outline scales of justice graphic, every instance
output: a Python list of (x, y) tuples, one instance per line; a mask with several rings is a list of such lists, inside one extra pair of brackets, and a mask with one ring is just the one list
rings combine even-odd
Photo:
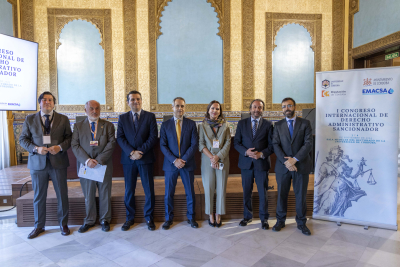
[[(367, 166), (366, 161), (363, 156), (357, 166), (358, 167), (353, 174), (353, 168), (347, 164), (354, 161), (347, 155), (345, 155), (343, 150), (339, 145), (331, 148), (326, 158), (321, 164), (318, 170), (318, 175), (314, 183), (314, 206), (313, 213), (321, 215), (327, 215), (344, 217), (346, 210), (352, 206), (351, 202), (356, 201), (362, 197), (367, 196), (366, 192), (362, 189), (357, 181), (360, 177), (363, 178), (365, 174), (369, 173), (367, 184), (374, 185), (377, 183), (372, 173), (373, 169), (372, 168), (365, 170), (363, 168)], [(318, 159), (318, 153), (316, 158)]]

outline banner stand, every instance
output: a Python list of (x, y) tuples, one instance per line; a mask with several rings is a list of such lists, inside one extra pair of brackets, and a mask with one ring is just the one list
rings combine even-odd
[(398, 229), (397, 223), (396, 225), (395, 225), (376, 223), (361, 221), (353, 220), (342, 218), (331, 218), (324, 216), (317, 215), (313, 214), (312, 218), (314, 219), (321, 220), (330, 221), (338, 223), (345, 223), (349, 224), (358, 225), (366, 227), (374, 227), (384, 229), (392, 230), (397, 231)]

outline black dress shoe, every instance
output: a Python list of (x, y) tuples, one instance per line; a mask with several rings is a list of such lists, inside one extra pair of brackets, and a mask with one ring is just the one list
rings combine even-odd
[(130, 229), (130, 227), (134, 224), (134, 220), (129, 220), (131, 221), (126, 221), (121, 228), (122, 231), (126, 231)]
[(298, 225), (297, 228), (302, 231), (303, 234), (309, 236), (311, 235), (311, 231), (308, 229), (306, 225)]
[(247, 226), (248, 223), (252, 222), (252, 219), (248, 219), (244, 218), (239, 224), (239, 226)]
[(102, 229), (102, 231), (106, 232), (110, 231), (110, 226), (108, 222), (107, 221), (103, 221), (103, 223), (101, 223)]
[(214, 222), (210, 222), (212, 221), (210, 220), (211, 216), (214, 216), (212, 215), (211, 214), (210, 218), (209, 217), (208, 222), (209, 226), (214, 227), (216, 226), (216, 222), (214, 217)]
[(194, 220), (196, 219), (192, 219), (187, 221), (188, 223), (189, 224), (190, 224), (192, 228), (198, 228), (198, 223)]
[(43, 228), (34, 228), (32, 232), (29, 234), (27, 238), (30, 239), (32, 239), (36, 237), (40, 234), (44, 232), (46, 230)]
[(78, 231), (79, 233), (83, 233), (87, 231), (88, 231), (88, 229), (95, 226), (93, 223), (93, 225), (85, 224), (81, 226)]
[(267, 221), (261, 221), (261, 228), (264, 230), (268, 230), (269, 229), (269, 225)]
[(278, 232), (279, 231), (283, 228), (285, 227), (285, 222), (277, 221), (277, 223), (273, 226), (272, 231)]
[(63, 225), (65, 226), (60, 226), (61, 232), (62, 235), (65, 236), (69, 235), (70, 233), (70, 231), (67, 225)]
[(148, 227), (148, 230), (153, 231), (155, 230), (155, 225), (153, 221), (152, 220), (147, 222), (146, 223)]
[(168, 230), (173, 223), (172, 219), (171, 221), (165, 221), (165, 222), (162, 227), (163, 230)]
[(215, 225), (218, 229), (219, 228), (222, 226), (222, 221), (221, 219), (219, 223), (218, 224), (215, 220)]

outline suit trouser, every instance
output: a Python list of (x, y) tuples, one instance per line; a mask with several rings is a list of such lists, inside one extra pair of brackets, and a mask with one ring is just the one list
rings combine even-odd
[(140, 173), (141, 182), (145, 193), (144, 218), (148, 221), (153, 220), (153, 215), (155, 203), (154, 183), (153, 170), (153, 164), (138, 164), (135, 162), (132, 164), (124, 164), (123, 166), (125, 185), (125, 196), (124, 200), (126, 209), (126, 220), (133, 220), (135, 216), (136, 211), (135, 202), (135, 192), (137, 181), (138, 173)]
[(99, 196), (99, 219), (100, 223), (107, 221), (109, 224), (111, 221), (111, 196), (112, 180), (112, 177), (105, 177), (103, 183), (83, 178), (80, 178), (81, 187), (85, 198), (85, 202), (86, 216), (83, 223), (91, 225), (95, 224), (96, 219), (97, 215), (96, 202), (96, 188), (98, 188)]
[(204, 162), (202, 158), (202, 168), (201, 166), (202, 180), (205, 197), (205, 214), (212, 214), (214, 207), (214, 196), (215, 190), (217, 191), (216, 196), (216, 214), (222, 215), (226, 213), (226, 188), (229, 171), (229, 161), (225, 161), (223, 170), (218, 170), (214, 169), (210, 166), (210, 162), (207, 157), (208, 162)]
[(53, 184), (54, 189), (56, 193), (58, 203), (57, 207), (57, 211), (58, 223), (62, 226), (67, 225), (68, 223), (69, 204), (68, 199), (67, 174), (67, 168), (58, 169), (54, 169), (51, 165), (49, 159), (46, 159), (46, 167), (42, 170), (30, 170), (31, 177), (32, 181), (32, 185), (34, 192), (34, 197), (33, 204), (34, 208), (35, 228), (42, 228), (45, 226), (46, 218), (46, 203), (48, 186), (49, 182), (49, 178), (51, 177)]
[(187, 218), (190, 220), (195, 218), (195, 202), (194, 179), (194, 171), (189, 171), (183, 168), (178, 170), (169, 172), (170, 171), (165, 171), (165, 200), (164, 198), (165, 206), (165, 217), (166, 221), (172, 221), (174, 216), (173, 212), (174, 206), (174, 195), (178, 177), (180, 175), (185, 190), (187, 206)]
[(278, 195), (276, 215), (278, 221), (284, 222), (286, 220), (287, 210), (287, 202), (291, 184), (291, 180), (293, 180), (293, 189), (295, 194), (296, 206), (296, 221), (298, 225), (305, 225), (307, 220), (306, 215), (307, 208), (306, 203), (306, 197), (309, 178), (309, 174), (300, 174), (294, 171), (289, 171), (286, 173), (276, 173), (276, 178), (278, 189)]
[(243, 192), (244, 202), (244, 219), (253, 219), (252, 197), (253, 185), (255, 179), (255, 181), (257, 186), (259, 198), (259, 216), (261, 221), (268, 220), (269, 216), (268, 209), (268, 196), (267, 192), (268, 188), (268, 171), (262, 171), (251, 169), (247, 170), (245, 169), (241, 169), (242, 181)]

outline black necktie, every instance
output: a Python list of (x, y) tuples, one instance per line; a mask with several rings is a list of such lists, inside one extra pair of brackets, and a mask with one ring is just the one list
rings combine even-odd
[(135, 129), (137, 132), (138, 128), (138, 114), (136, 113), (134, 113), (134, 123)]
[(46, 135), (50, 134), (50, 121), (49, 119), (50, 115), (46, 115), (48, 114), (44, 115), (45, 118), (46, 116), (45, 123), (45, 128), (44, 130)]

